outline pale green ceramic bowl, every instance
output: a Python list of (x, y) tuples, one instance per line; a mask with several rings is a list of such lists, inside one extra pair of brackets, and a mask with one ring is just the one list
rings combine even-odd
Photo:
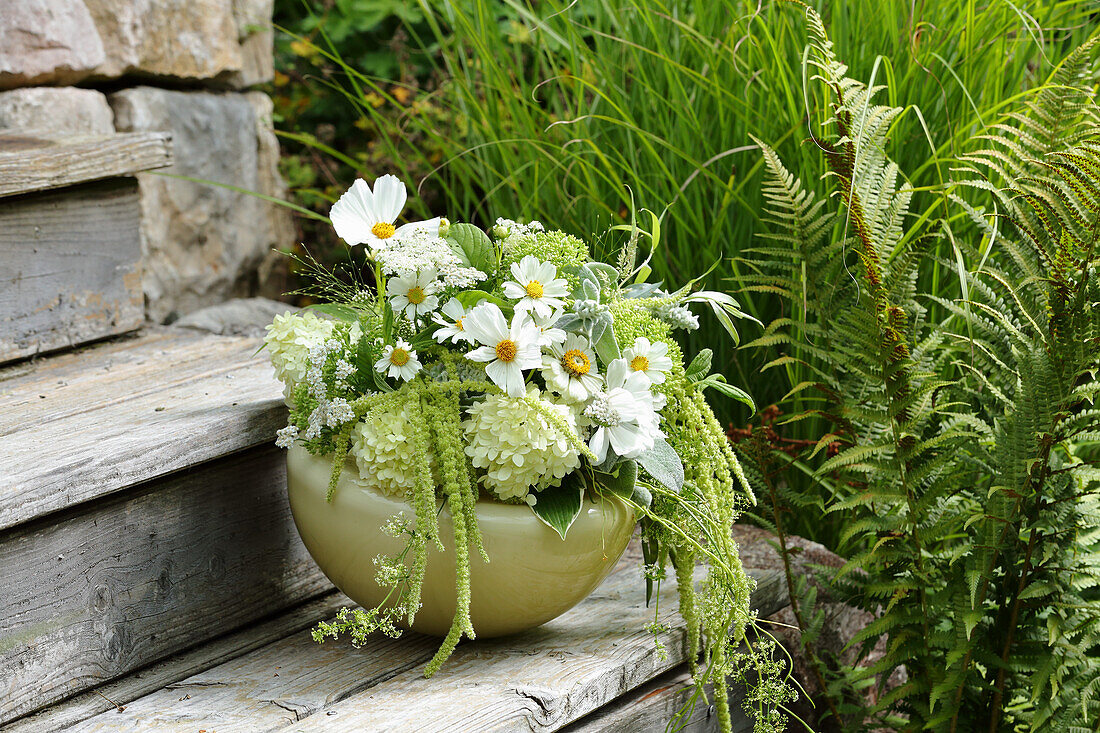
[[(588, 500), (564, 540), (534, 516), (527, 506), (484, 501), (477, 503), (478, 522), (489, 561), (487, 565), (473, 551), (471, 561), (471, 619), (478, 638), (488, 638), (524, 631), (558, 617), (589, 595), (610, 572), (627, 546), (634, 527), (633, 511), (616, 498), (603, 498), (597, 504)], [(342, 591), (365, 608), (381, 604), (387, 592), (375, 582), (374, 556), (399, 554), (405, 542), (385, 535), (379, 528), (400, 511), (413, 518), (414, 512), (408, 503), (359, 486), (351, 478), (355, 469), (349, 462), (331, 504), (325, 501), (332, 463), (330, 458), (313, 456), (301, 446), (293, 446), (287, 456), (288, 492), (295, 523), (307, 549), (327, 577)], [(452, 518), (446, 509), (439, 515), (440, 533), (446, 552), (430, 549), (420, 609), (411, 628), (425, 634), (444, 636), (451, 625), (456, 603)]]

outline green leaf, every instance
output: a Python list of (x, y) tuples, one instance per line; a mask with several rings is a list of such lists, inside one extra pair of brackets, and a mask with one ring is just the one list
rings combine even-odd
[(749, 394), (743, 390), (733, 385), (727, 383), (724, 376), (720, 374), (713, 374), (697, 382), (700, 390), (704, 390), (708, 388), (712, 388), (729, 398), (739, 401), (749, 406), (754, 415), (756, 410), (755, 402)]
[(510, 317), (514, 308), (513, 304), (499, 297), (483, 291), (474, 289), (476, 290), (468, 290), (457, 293), (454, 297), (462, 305), (465, 310), (471, 308), (482, 302), (488, 302), (499, 306), (506, 317)]
[(663, 437), (657, 437), (653, 447), (635, 458), (638, 464), (650, 474), (653, 478), (666, 487), (673, 491), (679, 492), (685, 483), (684, 470), (680, 457)]
[(485, 233), (479, 228), (474, 225), (466, 223), (452, 224), (446, 238), (449, 245), (452, 250), (466, 266), (473, 267), (488, 274), (497, 270), (498, 254), (496, 247)]
[(713, 355), (712, 350), (708, 348), (701, 351), (696, 355), (686, 370), (685, 376), (692, 382), (697, 382), (705, 378), (710, 371), (712, 363)]
[(564, 540), (568, 530), (581, 512), (584, 489), (584, 481), (577, 471), (564, 478), (559, 486), (547, 488), (535, 494), (536, 502), (532, 510), (541, 521), (554, 530)]
[(621, 357), (621, 350), (616, 340), (613, 328), (607, 327), (594, 345), (595, 350), (597, 355), (604, 364), (608, 364), (612, 361)]
[(607, 473), (594, 470), (594, 479), (599, 486), (619, 495), (632, 496), (636, 484), (638, 472), (637, 463), (632, 460), (626, 460), (617, 464), (612, 472)]

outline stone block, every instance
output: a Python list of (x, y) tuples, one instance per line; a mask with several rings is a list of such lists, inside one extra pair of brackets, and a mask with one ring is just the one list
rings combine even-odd
[(106, 50), (105, 60), (95, 69), (95, 77), (106, 79), (126, 76), (203, 82), (218, 86), (238, 88), (270, 80), (273, 72), (271, 17), (272, 0), (85, 0)]
[(31, 87), (0, 92), (0, 128), (11, 128), (25, 130), (41, 130), (90, 134), (114, 134), (113, 114), (104, 94), (98, 91), (68, 87)]
[(3, 0), (0, 16), (0, 89), (39, 84), (63, 84), (76, 82), (86, 77), (105, 60), (104, 47), (92, 17), (82, 0)]
[(110, 96), (118, 131), (167, 131), (172, 133), (175, 165), (165, 172), (212, 182), (200, 183), (148, 174), (140, 175), (144, 282), (148, 318), (158, 322), (170, 322), (179, 316), (233, 297), (250, 295), (261, 289), (260, 268), (273, 248), (287, 245), (290, 231), (286, 211), (256, 197), (215, 184), (222, 184), (269, 195), (279, 195), (282, 186), (274, 169), (278, 149), (271, 150), (269, 122), (256, 112), (262, 102), (254, 95), (172, 91), (148, 87), (139, 87), (118, 92)]

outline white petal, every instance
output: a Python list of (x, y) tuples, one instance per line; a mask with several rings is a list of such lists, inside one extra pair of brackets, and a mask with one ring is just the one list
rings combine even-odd
[(608, 445), (608, 439), (607, 428), (600, 426), (592, 437), (589, 447), (593, 452), (598, 463), (602, 463), (606, 456)]
[(503, 288), (503, 293), (506, 298), (511, 299), (520, 299), (526, 297), (526, 290), (520, 284), (510, 281), (504, 283)]
[(503, 390), (508, 391), (507, 386), (508, 373), (506, 363), (495, 359), (486, 366), (486, 374), (492, 382)]
[(351, 186), (330, 209), (330, 219), (337, 235), (350, 245), (361, 244), (377, 238), (371, 233), (371, 229), (377, 221), (373, 196), (365, 181), (358, 179)]
[(496, 360), (496, 352), (494, 347), (487, 346), (483, 346), (470, 352), (466, 355), (469, 360), (480, 362), (488, 362)]
[(508, 339), (510, 334), (507, 321), (499, 307), (491, 303), (483, 303), (472, 309), (463, 321), (464, 329), (471, 337), (483, 344), (495, 347), (500, 341)]
[(386, 174), (375, 180), (373, 192), (374, 196), (374, 211), (381, 220), (392, 224), (397, 219), (404, 207), (407, 199), (407, 191), (405, 185), (396, 177), (390, 174)]
[(404, 224), (396, 229), (392, 239), (399, 239), (410, 236), (417, 232), (423, 232), (428, 236), (433, 238), (438, 236), (440, 224), (441, 220), (439, 216), (432, 219), (412, 222)]
[(627, 362), (623, 359), (614, 359), (608, 366), (606, 372), (606, 380), (609, 387), (618, 387), (623, 385), (628, 371)]

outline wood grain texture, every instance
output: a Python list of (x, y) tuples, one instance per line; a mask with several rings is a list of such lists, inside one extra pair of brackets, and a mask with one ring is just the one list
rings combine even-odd
[(171, 136), (167, 133), (132, 133), (105, 135), (79, 135), (30, 132), (0, 132), (0, 197), (51, 189), (138, 173), (171, 165)]
[(281, 388), (265, 355), (255, 353), (260, 343), (257, 339), (209, 335), (182, 329), (152, 329), (137, 338), (122, 340), (0, 371), (0, 529), (89, 500), (234, 452), (273, 440), (275, 431), (286, 423)]
[(286, 498), (284, 453), (272, 445), (222, 459), (100, 502), (0, 533), (0, 650), (0, 720), (6, 720), (126, 673), (332, 589), (308, 555), (294, 528)]
[[(306, 633), (295, 635), (130, 703), (124, 711), (99, 714), (70, 730), (82, 732), (215, 730), (219, 733), (271, 731), (290, 728), (295, 731), (478, 731), (501, 730), (546, 731), (558, 729), (685, 661), (685, 631), (677, 613), (674, 583), (666, 582), (661, 595), (661, 620), (671, 627), (662, 637), (669, 655), (661, 659), (645, 626), (653, 620), (653, 611), (644, 605), (644, 587), (635, 557), (633, 563), (620, 565), (592, 596), (561, 618), (526, 633), (507, 638), (463, 644), (433, 680), (424, 680), (421, 671), (439, 641), (411, 634), (397, 640), (375, 636), (359, 651), (344, 642), (315, 645)], [(763, 616), (786, 604), (783, 582), (775, 571), (760, 574), (754, 601)]]
[(140, 207), (137, 181), (127, 178), (73, 187), (58, 191), (9, 198), (0, 203), (0, 339), (0, 363), (134, 330), (144, 322), (144, 303), (140, 271)]
[[(700, 700), (690, 708), (686, 708), (694, 691), (694, 686), (688, 666), (684, 664), (659, 676), (562, 729), (563, 733), (666, 733), (668, 723), (678, 714), (685, 713), (678, 721), (680, 733), (718, 733), (719, 727), (713, 704), (713, 687), (707, 684), (707, 702)], [(733, 733), (751, 733), (753, 726), (751, 720), (739, 712), (744, 690), (735, 688), (730, 690), (730, 702), (733, 721)]]
[(294, 633), (312, 626), (318, 621), (329, 618), (341, 607), (353, 605), (352, 601), (337, 591), (323, 595), (266, 620), (177, 654), (133, 673), (72, 697), (0, 727), (1, 733), (54, 733), (102, 712), (114, 711), (136, 699)]

